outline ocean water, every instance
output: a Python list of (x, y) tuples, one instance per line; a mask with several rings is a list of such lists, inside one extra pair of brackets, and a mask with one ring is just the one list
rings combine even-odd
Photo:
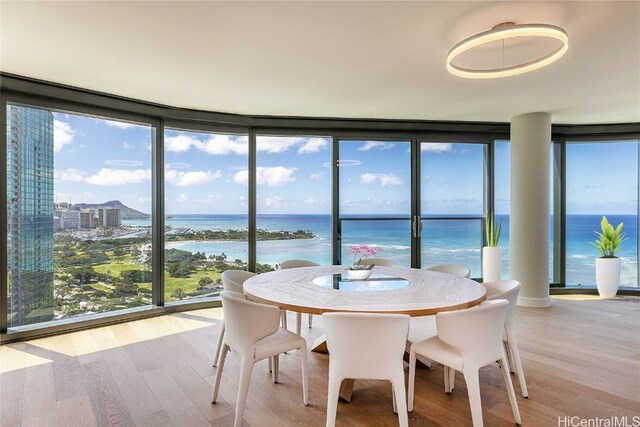
[[(331, 264), (331, 219), (329, 215), (258, 215), (256, 228), (277, 231), (310, 230), (316, 236), (311, 239), (257, 241), (257, 262), (274, 265), (291, 258), (307, 259), (323, 264)], [(467, 265), (472, 270), (472, 277), (481, 277), (481, 222), (475, 219), (459, 220), (431, 220), (425, 218), (421, 242), (422, 266), (449, 263), (459, 263)], [(378, 219), (363, 221), (348, 220), (358, 217), (350, 217), (341, 222), (343, 264), (350, 264), (355, 260), (349, 252), (350, 246), (364, 243), (379, 250), (377, 256), (391, 259), (403, 266), (409, 266), (411, 257), (411, 220), (388, 220)], [(568, 286), (592, 286), (595, 282), (595, 260), (599, 255), (596, 248), (590, 244), (596, 237), (594, 231), (599, 229), (601, 215), (567, 215), (566, 280)], [(607, 217), (611, 223), (624, 222), (624, 231), (627, 237), (618, 254), (622, 261), (621, 286), (638, 287), (637, 267), (638, 233), (638, 221), (636, 215), (612, 215)], [(247, 229), (247, 217), (239, 215), (204, 215), (175, 215), (165, 223), (173, 229), (212, 230)], [(225, 253), (229, 259), (248, 260), (248, 246), (246, 242), (230, 241), (213, 241), (209, 242), (169, 242), (166, 246), (196, 252), (203, 252), (208, 255)], [(504, 215), (496, 215), (496, 222), (502, 221), (502, 233), (499, 244), (503, 251), (503, 277), (508, 277), (509, 247), (509, 217)], [(550, 282), (552, 277), (553, 249), (553, 230), (550, 230)], [(126, 225), (149, 226), (149, 220), (123, 221)]]

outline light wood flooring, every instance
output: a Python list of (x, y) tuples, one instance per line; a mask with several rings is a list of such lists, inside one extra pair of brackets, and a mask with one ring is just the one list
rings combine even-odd
[[(211, 363), (222, 314), (222, 309), (207, 309), (176, 314), (4, 346), (0, 347), (0, 398), (2, 427), (19, 426), (126, 426), (231, 426), (233, 422), (239, 367), (238, 354), (231, 352), (224, 370), (218, 404), (209, 403), (215, 370)], [(529, 389), (529, 400), (517, 396), (524, 426), (558, 426), (558, 417), (602, 418), (640, 415), (640, 299), (629, 297), (606, 301), (584, 296), (556, 297), (550, 309), (517, 309), (517, 321), (519, 346)], [(310, 406), (302, 404), (299, 353), (291, 352), (280, 357), (280, 383), (271, 383), (265, 360), (255, 365), (243, 424), (249, 426), (323, 426), (325, 421), (328, 355), (310, 353)], [(457, 375), (455, 391), (450, 395), (443, 393), (443, 371), (441, 365), (417, 370), (415, 410), (408, 417), (411, 426), (458, 426), (471, 425), (468, 401), (463, 376)], [(391, 384), (379, 381), (356, 381), (352, 402), (338, 405), (337, 426), (397, 426), (397, 418), (392, 409)], [(513, 426), (513, 418), (499, 368), (496, 364), (480, 371), (485, 426)], [(322, 332), (321, 317), (315, 316), (313, 329), (307, 329), (305, 315), (303, 333), (309, 344)], [(432, 319), (412, 321), (412, 336), (419, 336), (432, 327)], [(513, 375), (514, 385), (519, 393), (517, 379)], [(290, 327), (295, 323), (291, 314)]]

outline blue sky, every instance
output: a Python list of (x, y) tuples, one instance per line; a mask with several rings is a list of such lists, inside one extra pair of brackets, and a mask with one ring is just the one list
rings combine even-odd
[[(144, 212), (151, 212), (151, 127), (66, 114), (55, 113), (55, 189), (57, 201), (97, 203), (118, 199), (128, 206)], [(247, 212), (247, 135), (207, 134), (168, 129), (165, 136), (165, 200), (167, 213), (243, 214)], [(319, 136), (291, 137), (257, 136), (258, 213), (280, 214), (287, 213), (327, 214), (331, 212), (331, 138)], [(410, 215), (410, 155), (408, 142), (351, 140), (340, 142), (340, 208), (342, 214), (383, 214)], [(637, 174), (638, 142), (611, 144), (567, 144), (567, 197), (568, 213), (595, 214), (634, 214), (637, 202)], [(440, 143), (423, 143), (422, 148), (421, 186), (423, 214), (482, 214), (482, 146), (474, 144)], [(509, 193), (509, 145), (499, 142), (496, 146), (496, 205), (498, 213), (508, 213)]]

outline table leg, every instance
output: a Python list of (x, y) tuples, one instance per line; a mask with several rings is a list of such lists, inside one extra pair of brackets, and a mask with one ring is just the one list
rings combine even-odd
[(326, 343), (326, 338), (324, 334), (323, 334), (315, 340), (310, 350), (317, 353), (321, 353), (326, 354), (328, 353), (328, 349)]
[(341, 384), (339, 395), (340, 399), (341, 399), (346, 402), (349, 403), (352, 397), (353, 390), (355, 381), (354, 379), (344, 379)]

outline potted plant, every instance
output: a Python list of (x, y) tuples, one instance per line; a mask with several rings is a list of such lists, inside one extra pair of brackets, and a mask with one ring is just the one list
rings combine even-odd
[(374, 264), (361, 264), (362, 258), (375, 255), (380, 251), (376, 248), (372, 248), (365, 244), (361, 244), (359, 245), (352, 245), (350, 248), (350, 253), (354, 255), (354, 260), (352, 266), (349, 267), (347, 271), (350, 278), (354, 280), (365, 280), (370, 277)]
[(622, 222), (615, 228), (610, 224), (604, 215), (601, 221), (601, 232), (595, 231), (599, 238), (592, 243), (599, 251), (601, 255), (596, 261), (596, 283), (599, 294), (603, 299), (614, 298), (618, 289), (620, 280), (621, 262), (620, 258), (615, 256), (619, 249), (622, 242), (626, 239), (622, 232), (623, 224)]
[(498, 245), (501, 231), (502, 222), (495, 224), (493, 212), (489, 212), (486, 216), (485, 221), (485, 229), (487, 246), (483, 247), (482, 256), (482, 262), (483, 282), (493, 282), (501, 279), (501, 266), (502, 262), (501, 249)]

